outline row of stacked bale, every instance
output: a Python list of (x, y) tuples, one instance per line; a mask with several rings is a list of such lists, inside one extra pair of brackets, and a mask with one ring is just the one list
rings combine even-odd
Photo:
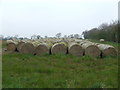
[(116, 56), (117, 54), (117, 53), (116, 49), (112, 46), (105, 44), (94, 43), (87, 40), (70, 40), (72, 41), (68, 40), (57, 40), (53, 41), (55, 40), (49, 41), (51, 40), (39, 41), (33, 41), (29, 40), (19, 41), (14, 41), (8, 40), (7, 43), (7, 50), (10, 51), (17, 51), (21, 53), (27, 53), (37, 55), (41, 55), (46, 53), (51, 54), (60, 54), (58, 53), (65, 54), (71, 54), (77, 56), (84, 56), (84, 55), (88, 56), (97, 57), (102, 56), (100, 57), (109, 56)]

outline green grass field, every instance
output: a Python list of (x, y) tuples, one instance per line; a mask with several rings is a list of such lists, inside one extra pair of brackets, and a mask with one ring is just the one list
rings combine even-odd
[(2, 55), (2, 70), (3, 68), (2, 76), (3, 74), (2, 79), (3, 77), (2, 84), (3, 88), (100, 88), (117, 88), (118, 86), (118, 57), (114, 57), (96, 58), (86, 56), (78, 57), (70, 55), (64, 55), (60, 54), (56, 55), (50, 55), (46, 54), (41, 56), (34, 56), (29, 54), (11, 53), (7, 53)]

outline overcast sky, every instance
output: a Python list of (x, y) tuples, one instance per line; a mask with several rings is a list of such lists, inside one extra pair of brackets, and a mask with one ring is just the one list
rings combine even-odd
[(75, 33), (81, 34), (83, 31), (93, 29), (91, 28), (97, 27), (101, 24), (105, 22), (109, 23), (113, 21), (111, 20), (117, 20), (118, 18), (118, 1), (120, 0), (3, 0), (1, 1), (0, 2), (0, 20), (2, 20), (0, 23), (0, 28), (2, 32), (0, 32), (2, 34), (5, 36), (12, 36), (16, 35), (29, 37), (34, 34), (40, 35), (43, 36), (47, 35), (48, 36), (55, 36), (56, 33), (60, 32), (63, 34), (61, 35), (77, 34)]

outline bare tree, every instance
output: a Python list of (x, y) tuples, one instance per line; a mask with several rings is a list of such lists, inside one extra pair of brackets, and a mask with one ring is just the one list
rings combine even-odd
[(47, 35), (44, 37), (47, 38)]
[(61, 33), (57, 33), (56, 36), (58, 38), (62, 37), (61, 36)]
[(67, 35), (64, 35), (64, 38), (67, 38)]
[(81, 36), (78, 34), (74, 34), (74, 38), (79, 38)]
[(74, 36), (75, 35), (71, 34), (67, 36), (70, 38), (74, 38)]
[(13, 38), (12, 36), (13, 40), (14, 40), (18, 39), (19, 35), (15, 35)]
[(40, 39), (41, 36), (39, 35), (37, 35), (37, 39)]
[(37, 39), (37, 35), (32, 35), (31, 38), (32, 39), (34, 40)]
[(100, 30), (105, 29), (108, 27), (108, 23), (105, 23), (101, 24), (98, 28), (98, 29), (102, 29)]

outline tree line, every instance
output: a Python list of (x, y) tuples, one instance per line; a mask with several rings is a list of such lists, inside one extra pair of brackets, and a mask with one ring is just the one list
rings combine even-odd
[(5, 37), (2, 35), (0, 35), (0, 40), (12, 40), (17, 39), (21, 40), (26, 39), (31, 39), (35, 40), (36, 39), (49, 38), (73, 38), (82, 39), (82, 36), (80, 34), (76, 34), (64, 35), (62, 37), (62, 33), (56, 33), (56, 35), (52, 37), (47, 36), (47, 35), (43, 37), (41, 35), (37, 35), (35, 34), (30, 37), (31, 38), (24, 37), (20, 37), (17, 35), (13, 36), (9, 36)]
[(90, 30), (87, 31), (87, 30), (82, 33), (85, 39), (97, 39), (95, 40), (103, 39), (107, 41), (118, 42), (120, 42), (120, 38), (119, 40), (120, 36), (120, 31), (119, 30), (120, 24), (117, 22), (119, 21), (113, 21), (112, 23), (108, 24), (109, 23), (104, 23), (99, 26), (98, 28), (94, 28)]
[[(55, 33), (57, 34), (53, 37), (56, 38), (71, 38), (86, 39), (97, 39), (95, 40), (104, 39), (106, 41), (119, 42), (120, 44), (120, 29), (119, 31), (120, 27), (120, 23), (117, 21), (111, 21), (113, 22), (109, 24), (107, 23), (103, 23), (97, 28), (93, 28), (89, 30), (85, 30), (82, 34), (83, 35), (77, 34), (71, 34), (62, 36), (62, 34), (60, 33)], [(12, 36), (14, 37), (10, 36), (5, 37), (2, 35), (0, 35), (0, 40), (3, 39), (3, 40), (16, 39), (22, 39), (20, 40), (25, 39), (29, 39), (26, 37), (19, 37), (18, 35)], [(31, 36), (31, 39), (35, 39), (46, 38), (51, 38), (47, 36), (43, 37), (40, 35), (35, 35), (35, 34)]]

